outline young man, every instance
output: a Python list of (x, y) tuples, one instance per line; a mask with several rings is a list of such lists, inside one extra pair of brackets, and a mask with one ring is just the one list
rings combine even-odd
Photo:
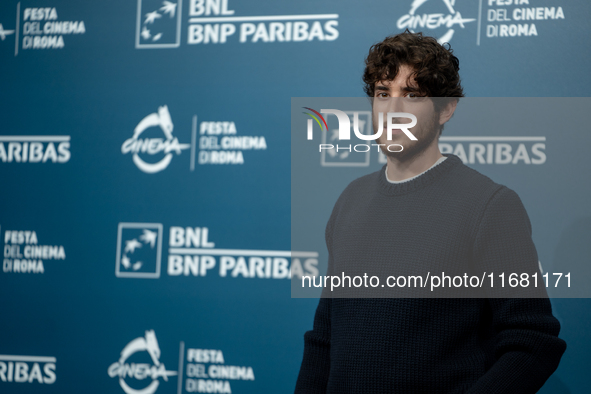
[[(338, 198), (326, 228), (326, 241), (329, 254), (328, 274), (350, 274), (347, 270), (371, 268), (403, 275), (448, 271), (460, 267), (471, 267), (482, 272), (538, 272), (538, 259), (531, 237), (531, 226), (525, 209), (516, 193), (467, 167), (454, 155), (443, 156), (438, 149), (438, 137), (463, 94), (458, 73), (459, 63), (451, 51), (419, 33), (406, 32), (386, 39), (370, 49), (364, 74), (365, 91), (373, 99), (374, 131), (379, 128), (379, 112), (413, 113), (418, 124), (409, 130), (418, 138), (412, 141), (400, 130), (395, 129), (389, 142), (384, 134), (379, 139), (388, 163), (382, 170), (353, 181)], [(539, 298), (486, 297), (482, 298), (321, 298), (315, 316), (313, 329), (305, 334), (304, 356), (296, 386), (296, 393), (520, 393), (536, 393), (557, 367), (567, 345), (558, 336), (561, 324), (553, 317), (550, 303), (543, 288)], [(403, 145), (401, 153), (387, 147), (391, 144)]]

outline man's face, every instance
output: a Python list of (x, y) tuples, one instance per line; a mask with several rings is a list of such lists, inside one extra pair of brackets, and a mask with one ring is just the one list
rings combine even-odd
[[(380, 148), (385, 154), (398, 160), (407, 160), (420, 154), (437, 139), (441, 125), (440, 116), (435, 110), (433, 100), (422, 95), (419, 91), (418, 86), (414, 80), (409, 78), (413, 71), (411, 67), (404, 65), (399, 68), (397, 76), (392, 80), (380, 81), (375, 84), (375, 91), (373, 101), (373, 122), (374, 134), (379, 128), (379, 113), (383, 112), (383, 132), (378, 140), (378, 144), (386, 144)], [(413, 141), (399, 129), (392, 132), (392, 140), (387, 139), (387, 112), (405, 112), (415, 115), (417, 119), (417, 125), (408, 129), (418, 140)], [(392, 123), (411, 123), (410, 118), (395, 118)], [(390, 147), (391, 152), (386, 148), (391, 144), (398, 144)], [(395, 152), (401, 149), (398, 145), (402, 145), (404, 149), (400, 152)]]

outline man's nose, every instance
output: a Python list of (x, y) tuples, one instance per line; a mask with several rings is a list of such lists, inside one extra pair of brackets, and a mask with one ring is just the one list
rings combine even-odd
[(390, 97), (388, 101), (387, 112), (404, 112), (404, 107), (403, 98), (401, 97)]
[[(380, 109), (381, 112), (383, 112), (383, 122), (384, 128), (386, 128), (388, 116), (388, 113), (398, 113), (405, 112), (404, 99), (401, 97), (394, 97), (390, 96), (387, 101)], [(399, 119), (393, 119), (394, 123), (405, 123), (405, 120), (399, 121)]]

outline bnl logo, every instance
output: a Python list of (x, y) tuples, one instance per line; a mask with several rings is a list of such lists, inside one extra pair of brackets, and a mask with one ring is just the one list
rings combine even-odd
[(162, 235), (163, 229), (162, 224), (156, 223), (119, 223), (118, 229), (116, 267), (116, 276), (127, 278), (160, 278), (161, 265)]
[(155, 48), (175, 48), (180, 46), (182, 0), (138, 0), (137, 9), (136, 34), (135, 45), (136, 49)]
[[(308, 107), (302, 107), (311, 112), (303, 112), (311, 117), (307, 120), (307, 139), (312, 140), (314, 134), (313, 130), (315, 122), (320, 127), (322, 134), (322, 143), (318, 145), (321, 156), (321, 165), (328, 167), (362, 167), (369, 166), (371, 147), (367, 144), (374, 143), (383, 135), (391, 141), (393, 130), (400, 130), (411, 140), (418, 140), (409, 130), (417, 124), (417, 119), (415, 115), (404, 112), (377, 113), (378, 130), (373, 133), (372, 120), (372, 111), (343, 111), (335, 109), (321, 109), (320, 112)], [(396, 120), (401, 118), (410, 119), (411, 123), (396, 123)], [(338, 122), (336, 128), (334, 123), (335, 117)], [(329, 114), (336, 115), (328, 118)]]

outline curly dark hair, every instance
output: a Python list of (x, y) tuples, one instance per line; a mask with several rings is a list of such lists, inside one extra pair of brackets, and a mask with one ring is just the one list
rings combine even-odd
[(430, 97), (464, 97), (458, 72), (459, 68), (459, 61), (453, 52), (449, 44), (440, 45), (434, 38), (406, 30), (402, 33), (388, 37), (379, 43), (372, 45), (365, 61), (365, 67), (363, 78), (365, 84), (364, 91), (370, 97), (374, 97), (376, 82), (394, 79), (398, 73), (400, 66), (405, 65), (409, 66), (415, 71), (410, 77), (416, 80), (420, 93)]

